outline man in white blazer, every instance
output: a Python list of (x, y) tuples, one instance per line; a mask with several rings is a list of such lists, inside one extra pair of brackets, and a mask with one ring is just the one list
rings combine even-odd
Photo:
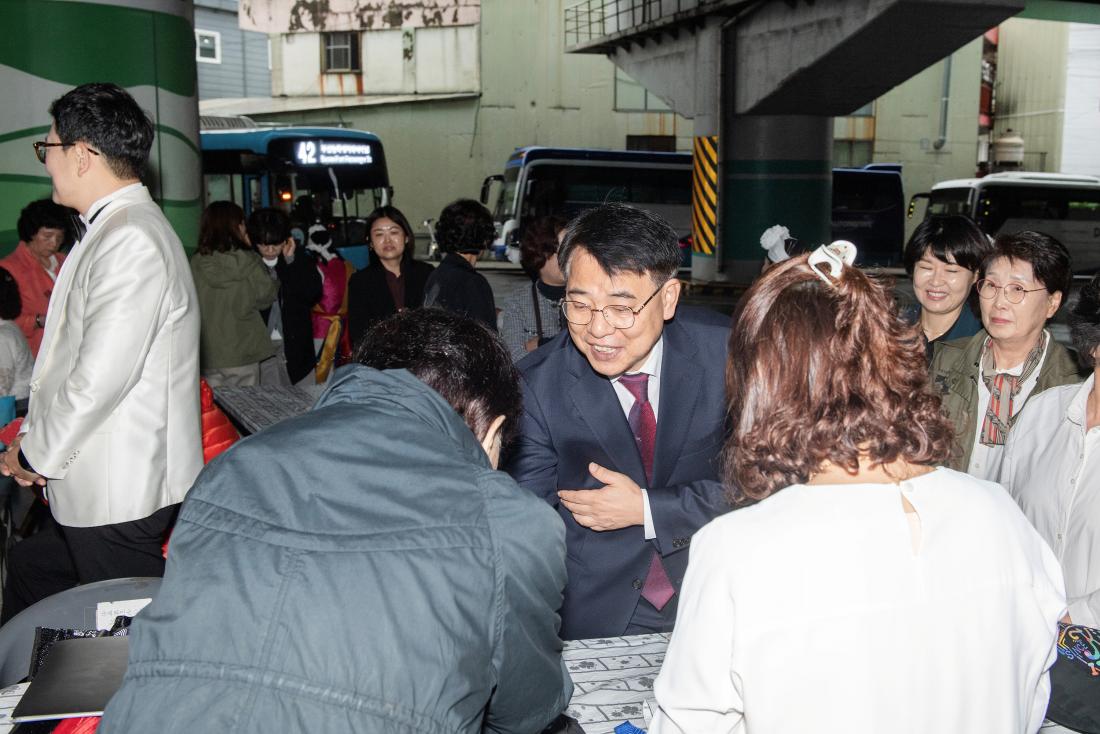
[(202, 466), (198, 357), (200, 321), (194, 286), (182, 244), (140, 180), (153, 139), (153, 124), (129, 94), (114, 84), (92, 83), (75, 88), (51, 104), (52, 126), (45, 141), (34, 146), (52, 180), (54, 201), (78, 210), (87, 230), (60, 269), (46, 319), (43, 341), (32, 377), (29, 408), (20, 436), (4, 455), (1, 470), (24, 485), (42, 485), (57, 527), (16, 544), (9, 561), (9, 581), (4, 590), (4, 619), (41, 597), (73, 585), (107, 578), (163, 575), (161, 544), (183, 498)]

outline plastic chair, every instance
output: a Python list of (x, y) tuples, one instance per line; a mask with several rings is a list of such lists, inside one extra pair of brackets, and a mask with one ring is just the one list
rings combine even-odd
[(75, 587), (43, 599), (19, 613), (0, 628), (0, 688), (14, 684), (28, 675), (36, 627), (86, 629), (96, 629), (96, 605), (101, 602), (155, 597), (161, 583), (160, 577), (131, 577), (95, 582)]

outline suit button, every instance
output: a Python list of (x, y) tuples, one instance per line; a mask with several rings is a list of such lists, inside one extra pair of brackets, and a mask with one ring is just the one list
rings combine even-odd
[(30, 391), (33, 392), (37, 392), (39, 388), (39, 385), (38, 381), (32, 381), (29, 386)]
[(641, 579), (636, 578), (632, 581), (632, 585), (635, 590), (640, 590), (643, 585)]

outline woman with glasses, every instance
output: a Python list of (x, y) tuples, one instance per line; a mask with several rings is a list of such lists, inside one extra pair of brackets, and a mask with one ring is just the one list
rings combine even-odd
[(1066, 609), (1060, 574), (1052, 553), (1001, 487), (940, 466), (950, 452), (954, 433), (923, 370), (911, 368), (925, 348), (917, 332), (899, 320), (888, 286), (840, 260), (817, 259), (820, 251), (775, 265), (753, 285), (739, 306), (730, 340), (726, 379), (731, 432), (722, 455), (722, 475), (735, 510), (719, 517), (694, 534), (675, 627), (655, 688), (658, 710), (649, 734), (714, 732), (780, 734), (960, 734), (964, 732), (1034, 734), (1042, 723), (1050, 690), (1047, 670), (1054, 661), (1057, 621)]
[(926, 343), (926, 360), (931, 362), (935, 342), (973, 336), (983, 327), (977, 315), (978, 299), (974, 291), (981, 263), (991, 250), (990, 239), (967, 217), (954, 215), (929, 217), (917, 227), (907, 244), (903, 256), (903, 265), (911, 277), (917, 304), (905, 311), (906, 320), (919, 324)]
[(971, 338), (938, 343), (930, 369), (931, 381), (943, 396), (943, 407), (955, 425), (956, 447), (950, 466), (981, 478), (997, 480), (1005, 442), (1026, 401), (1053, 387), (1080, 382), (1082, 378), (1073, 355), (1054, 340), (1044, 326), (1059, 308), (1071, 283), (1070, 256), (1065, 247), (1053, 237), (1037, 232), (1026, 231), (997, 236), (977, 283), (983, 329)]

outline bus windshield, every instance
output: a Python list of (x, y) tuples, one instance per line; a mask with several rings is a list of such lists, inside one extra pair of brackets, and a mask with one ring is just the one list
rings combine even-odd
[(931, 191), (927, 214), (928, 216), (939, 215), (958, 215), (971, 217), (970, 206), (970, 200), (971, 188), (950, 188)]
[(247, 215), (257, 208), (274, 206), (283, 208), (299, 226), (320, 222), (327, 224), (344, 221), (346, 225), (335, 229), (337, 244), (360, 244), (366, 236), (356, 224), (378, 206), (388, 202), (390, 192), (384, 150), (378, 137), (366, 132), (336, 128), (289, 128), (204, 129), (200, 134), (206, 203), (216, 200), (230, 200), (240, 205)]
[(675, 220), (682, 218), (671, 214), (691, 205), (691, 168), (646, 168), (608, 164), (597, 166), (562, 163), (535, 164), (530, 167), (527, 192), (523, 199), (522, 219), (535, 218), (553, 213), (571, 217), (583, 210), (608, 202), (619, 202), (637, 205), (660, 214), (664, 209), (669, 211), (664, 215), (675, 225)]

